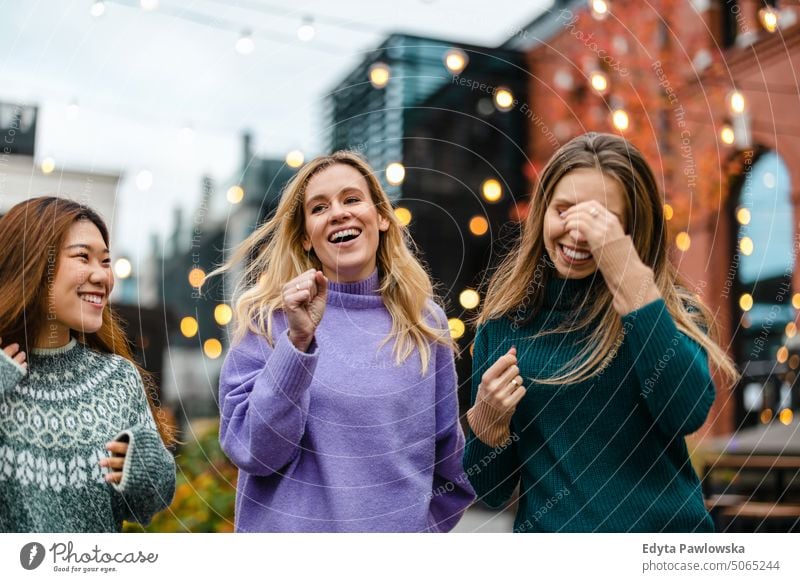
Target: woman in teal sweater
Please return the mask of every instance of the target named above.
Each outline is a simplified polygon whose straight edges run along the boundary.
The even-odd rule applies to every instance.
[[[513,530],[517,532],[596,531],[681,532],[714,530],[704,505],[699,480],[690,462],[684,437],[701,427],[715,398],[711,370],[731,379],[737,374],[728,356],[708,334],[711,317],[695,295],[676,285],[676,274],[667,257],[667,230],[655,178],[640,152],[619,136],[589,133],[572,140],[558,151],[543,170],[520,241],[490,281],[474,346],[473,388],[468,420],[471,429],[464,457],[464,468],[477,494],[491,507],[505,504],[519,484],[519,507]]]

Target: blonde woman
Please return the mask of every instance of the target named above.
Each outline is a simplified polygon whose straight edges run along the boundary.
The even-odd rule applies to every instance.
[[[453,351],[444,313],[433,301],[432,285],[425,271],[407,248],[403,230],[371,168],[356,154],[341,152],[311,160],[287,185],[274,216],[243,243],[223,270],[248,257],[255,257],[247,267],[237,298],[234,345],[224,364],[220,379],[221,445],[239,469],[236,510],[237,532],[396,531],[449,531],[475,497],[460,465],[464,439],[459,423]]]
[[[667,230],[654,175],[638,150],[618,136],[591,133],[573,139],[556,152],[542,173],[520,241],[490,282],[475,341],[472,400],[468,418],[471,429],[463,464],[478,495],[492,507],[504,504],[519,484],[520,496],[515,525],[516,532],[593,531],[713,531],[713,523],[705,510],[699,480],[691,465],[684,438],[704,423],[715,394],[710,369],[732,379],[737,373],[726,354],[705,331],[712,329],[710,315],[694,295],[676,285],[676,274],[667,257]]]

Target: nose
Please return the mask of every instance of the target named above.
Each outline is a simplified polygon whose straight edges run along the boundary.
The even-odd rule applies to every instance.
[[[94,264],[90,267],[87,280],[90,284],[102,286],[110,286],[111,270],[104,267],[98,264]]]
[[[577,244],[586,243],[587,241],[586,237],[579,231],[579,230],[575,229],[570,231],[570,236]]]
[[[343,204],[337,201],[332,203],[330,215],[333,221],[338,221],[344,219],[349,218],[351,214],[349,209]]]

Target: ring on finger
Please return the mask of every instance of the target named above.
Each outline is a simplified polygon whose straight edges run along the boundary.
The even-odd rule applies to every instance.
[[[598,212],[597,208],[593,206],[594,207],[591,207],[589,211],[591,216],[593,217],[597,217],[598,213]]]
[[[302,289],[299,283],[296,283],[296,288],[298,291],[302,290]]]

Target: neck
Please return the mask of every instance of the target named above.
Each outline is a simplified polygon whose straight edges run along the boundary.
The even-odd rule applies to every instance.
[[[39,349],[51,349],[63,347],[68,344],[71,338],[69,328],[56,321],[52,321],[47,323],[37,337],[33,347]]]

